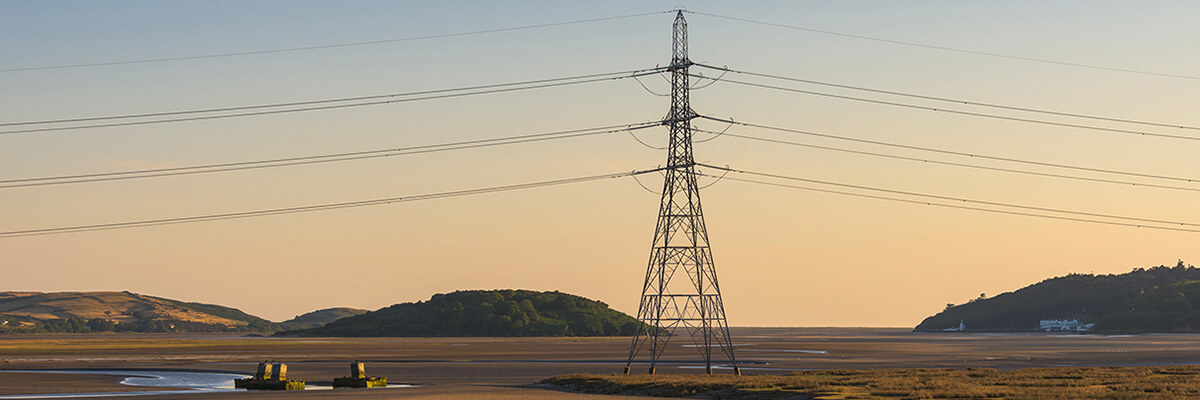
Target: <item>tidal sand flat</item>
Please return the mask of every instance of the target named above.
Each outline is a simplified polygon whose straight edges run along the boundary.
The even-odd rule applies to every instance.
[[[419,398],[452,398],[456,395],[538,396],[549,398],[594,398],[590,395],[530,386],[550,377],[571,374],[613,374],[623,370],[630,338],[271,338],[222,335],[118,334],[113,335],[25,335],[0,337],[0,367],[6,370],[57,369],[113,370],[120,369],[219,372],[251,374],[259,361],[274,360],[289,364],[289,376],[318,385],[346,374],[346,364],[357,359],[366,362],[369,374],[388,377],[389,383],[410,384],[418,387],[387,391],[387,396]],[[1002,372],[1036,367],[1155,366],[1187,365],[1200,362],[1200,335],[1184,334],[1135,335],[1131,336],[1016,334],[913,333],[906,329],[733,328],[738,357],[747,374],[780,376],[803,371],[849,369],[941,368],[990,368]],[[120,392],[149,389],[121,384],[118,376],[46,374],[26,373],[18,380],[0,377],[0,395],[65,393]],[[695,374],[701,371],[696,349],[681,345],[674,343],[657,369],[660,374]],[[286,393],[286,397],[331,396],[377,397],[383,392],[327,390]],[[279,397],[281,393],[191,393],[188,398],[226,398]],[[647,366],[635,363],[633,373],[644,373]]]

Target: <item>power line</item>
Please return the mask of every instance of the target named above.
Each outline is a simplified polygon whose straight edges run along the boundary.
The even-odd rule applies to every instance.
[[[1193,80],[1200,80],[1200,77],[1195,76],[1139,70],[1063,61],[1011,55],[920,43],[838,32],[756,20],[693,11],[695,14],[724,19],[802,31],[837,36],[909,46],[953,52],[1025,61],[1100,70]]]
[[[1097,213],[1083,212],[1061,209],[1013,204],[1009,203],[996,202],[922,193],[916,192],[849,184],[775,174],[734,169],[726,167],[717,167],[696,163],[701,166],[743,174],[767,177],[855,189],[937,199],[950,201],[1016,208],[1021,209],[1095,217],[1157,223],[1175,225],[1200,227],[1200,223],[1194,223],[1171,221]]]
[[[760,128],[782,132],[856,142],[899,148],[991,160],[1041,166],[1084,171],[1129,176],[1188,182],[1200,182],[1200,179],[1141,173],[1070,165],[993,156],[955,151],[872,140],[849,137],[759,124],[733,121],[732,119],[725,119],[701,115],[700,118],[744,126]]]
[[[56,131],[178,122],[265,115],[336,109],[458,97],[536,89],[632,78],[656,73],[664,68],[654,68],[646,70],[627,71],[540,80],[418,92],[431,94],[415,97],[405,97],[413,94],[400,94],[378,95],[284,103],[192,110],[176,111],[157,113],[133,114],[13,123],[8,125],[41,124],[63,122],[71,120],[90,120],[139,118],[154,116],[209,113],[230,110],[246,110],[284,107],[295,105],[325,104],[305,107],[185,117],[138,121],[75,125],[70,126],[33,128],[0,131],[0,134],[9,134]],[[345,104],[327,104],[345,102],[363,98],[370,99],[385,99]]]
[[[726,67],[717,67],[701,64],[693,64],[700,67],[721,71],[768,78],[817,85],[876,93],[960,104],[1051,115],[1116,122],[1173,128],[1200,130],[1200,127],[1184,125],[1118,118],[1031,108],[965,100],[934,96],[909,93],[833,83],[768,74],[730,69]],[[718,78],[714,78],[714,84]]]
[[[217,53],[188,56],[153,58],[102,62],[7,68],[0,70],[0,72],[11,72],[78,68],[177,61],[279,53],[360,46],[453,37],[524,30],[624,19],[673,12],[668,10],[586,19],[490,29],[409,37],[318,45],[235,52]]]
[[[952,162],[926,159],[872,152],[809,144],[730,133],[725,133],[722,135],[738,138],[757,141],[780,144],[855,154],[925,163],[977,169],[1057,178],[1115,184],[1156,188],[1175,190],[1200,192],[1200,188],[1194,188],[1124,181],[1039,172]],[[694,128],[693,130],[717,134],[721,134],[718,132]]]
[[[1188,136],[1140,131],[1052,121],[968,111],[948,109],[905,103],[820,92],[734,80],[726,78],[721,82],[798,93],[839,99],[914,109],[1004,120],[1073,128],[1147,136],[1191,140],[1200,140],[1200,136]],[[697,75],[689,75],[697,78],[712,79]]]
[[[635,75],[645,72],[659,72],[668,67],[656,67],[650,69],[621,71],[515,82],[430,90],[402,93],[394,93],[325,99],[226,107],[129,114],[43,120],[0,123],[0,127],[13,126],[81,122],[105,120],[139,118],[233,111],[243,111],[247,110],[333,103],[436,94],[538,84],[583,79],[629,75]]]
[[[1005,214],[1074,221],[1154,229],[1190,232],[1200,232],[1198,229],[1184,228],[1102,220],[1027,212],[986,208],[908,199],[886,196],[874,195],[808,187],[733,177],[725,177],[729,180],[827,193],[934,206],[954,208]],[[1172,225],[1200,226],[1196,224],[1090,213],[1057,209],[1033,207],[994,202],[986,202],[955,198],[876,188],[866,186],[842,184],[774,174],[763,173],[699,164],[696,165],[724,171],[782,179],[853,188],[858,189],[941,199],[966,203],[970,202],[1007,207],[1028,209],[1059,213],[1136,221],[1142,221]],[[698,173],[705,176],[716,177],[708,174]]]
[[[112,223],[34,229],[0,232],[0,238],[6,238],[118,229],[211,221],[328,210],[415,201],[447,198],[545,187],[633,176],[661,171],[669,168],[661,167],[653,169],[570,178],[453,191],[365,200],[280,208],[250,211],[213,214]]]
[[[1053,219],[1123,226],[1189,232],[1200,232],[1200,230],[1154,226],[1079,218],[1011,211],[933,202],[903,199],[893,197],[873,195],[792,185],[787,184],[732,177],[727,177],[728,180],[810,191],[843,195],[907,203],[987,212],[1012,215],[1017,215]],[[713,176],[701,173],[699,175],[712,177]]]
[[[178,167],[43,177],[0,180],[0,189],[134,179],[197,174],[336,162],[468,149],[569,138],[597,135],[643,129],[660,125],[659,120],[634,124],[618,125],[503,137],[398,148],[383,149],[261,160]]]

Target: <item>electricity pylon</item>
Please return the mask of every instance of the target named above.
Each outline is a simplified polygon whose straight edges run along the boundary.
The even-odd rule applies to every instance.
[[[692,63],[687,56],[687,31],[683,11],[678,11],[673,27],[673,56],[671,66],[671,108],[663,124],[669,127],[669,147],[659,214],[638,311],[638,319],[645,324],[633,339],[625,371],[626,375],[644,345],[649,345],[649,373],[653,374],[662,355],[678,328],[683,327],[704,359],[707,373],[712,374],[714,347],[727,358],[735,373],[741,375],[733,351],[701,206],[693,155],[691,120],[698,115],[689,106],[689,67]],[[680,270],[688,276],[687,281],[675,276]]]

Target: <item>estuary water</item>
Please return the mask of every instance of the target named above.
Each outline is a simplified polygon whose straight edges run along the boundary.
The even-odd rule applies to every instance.
[[[233,379],[245,378],[249,375],[227,373],[207,372],[159,371],[106,370],[2,370],[0,374],[40,373],[109,375],[124,376],[121,385],[175,388],[170,390],[73,393],[37,394],[3,395],[0,399],[42,399],[65,398],[85,398],[144,395],[180,394],[223,391],[241,391],[234,388]]]
[[[55,374],[84,374],[121,376],[125,377],[120,383],[124,385],[134,386],[172,388],[163,390],[149,390],[106,392],[2,395],[0,399],[38,399],[85,398],[149,395],[182,394],[247,391],[234,387],[234,380],[251,377],[243,374],[215,372],[153,370],[0,370],[0,374],[20,374],[24,373]],[[305,390],[331,390],[331,386],[307,384]],[[412,387],[410,385],[397,384],[387,386],[391,388]]]

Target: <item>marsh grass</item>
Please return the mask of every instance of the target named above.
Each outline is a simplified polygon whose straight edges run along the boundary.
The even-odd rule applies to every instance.
[[[759,399],[811,398],[820,399],[1145,399],[1200,398],[1200,366],[1162,366],[1158,367],[1121,367],[1035,368],[1001,372],[990,368],[945,369],[897,369],[805,371],[782,376],[772,375],[737,376],[727,375],[566,375],[547,379],[543,383],[590,393],[646,395],[664,397],[689,397],[696,396],[716,398]]]

